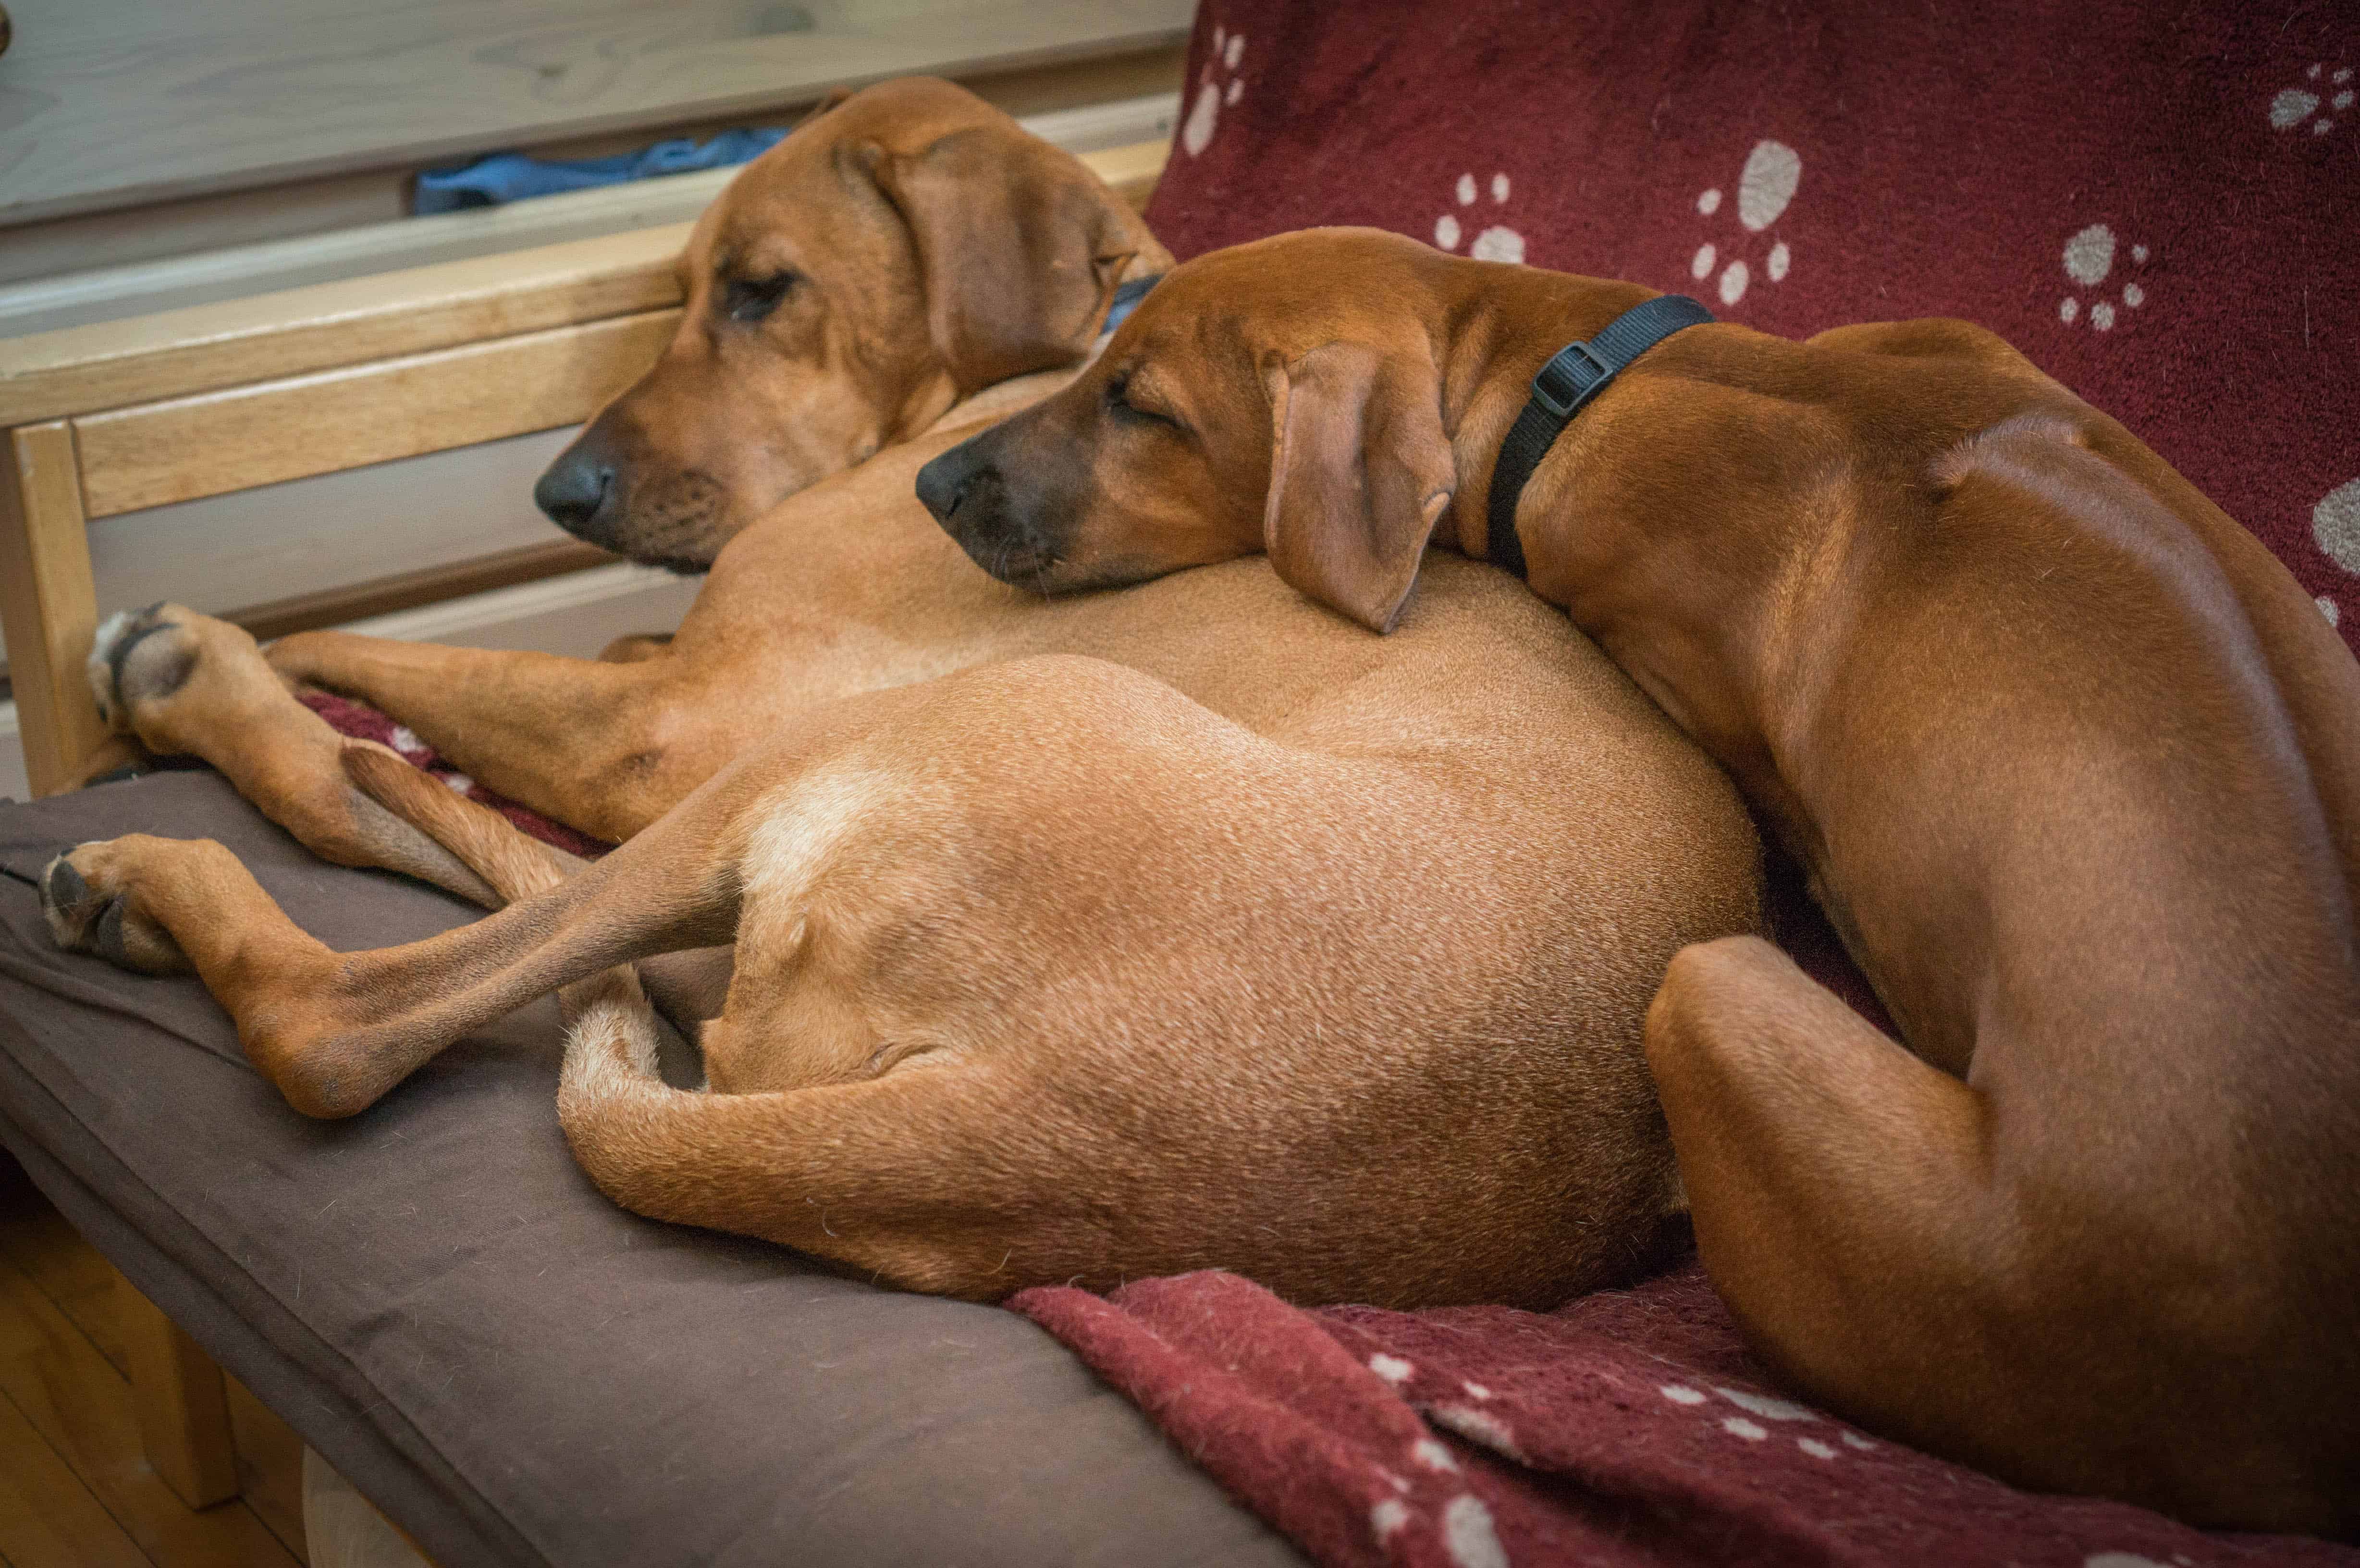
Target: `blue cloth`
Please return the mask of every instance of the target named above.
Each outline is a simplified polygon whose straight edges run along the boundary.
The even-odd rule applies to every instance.
[[[788,133],[782,127],[729,130],[702,143],[685,137],[664,140],[634,153],[575,161],[543,161],[517,153],[492,154],[469,164],[424,171],[418,177],[413,212],[421,215],[504,203],[541,196],[743,163],[772,147]]]

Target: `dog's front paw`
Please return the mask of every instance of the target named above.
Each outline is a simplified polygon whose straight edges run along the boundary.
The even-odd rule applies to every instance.
[[[45,918],[56,944],[68,951],[87,953],[130,970],[149,974],[182,973],[191,965],[164,927],[141,909],[137,888],[137,866],[143,845],[167,843],[136,834],[130,838],[85,844],[53,859],[42,873],[38,892]]]

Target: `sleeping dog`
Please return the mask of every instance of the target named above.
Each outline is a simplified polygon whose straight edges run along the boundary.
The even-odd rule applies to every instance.
[[[1841,327],[1800,344],[1723,323],[1675,330],[1596,391],[1610,322],[1692,319],[1634,286],[1450,257],[1374,230],[1283,235],[1179,268],[1064,393],[931,463],[918,492],[979,561],[1018,561],[1048,590],[1120,583],[1257,551],[1307,595],[1380,632],[1400,619],[1433,544],[1517,565],[1732,774],[1797,859],[1908,1047],[1873,1028],[1760,939],[1734,936],[1678,953],[1652,1005],[1645,1035],[1709,1272],[1759,1348],[1804,1388],[1850,1417],[2034,1486],[2112,1494],[2219,1525],[2352,1534],[2360,1513],[2360,669],[2281,564],[2146,447],[1983,330],[1948,320]],[[1535,377],[1570,338],[1594,393],[1512,496],[1502,446],[1528,407],[1563,410],[1568,388]]]
[[[845,390],[882,440],[1037,353],[1084,354],[1123,276],[1160,252],[1099,188],[956,90],[937,83],[862,93],[792,135],[697,226],[681,343],[586,433],[577,527],[653,554],[716,552],[707,587],[668,649],[628,664],[306,637],[259,656],[236,629],[169,608],[97,670],[102,692],[143,736],[217,758],[256,801],[332,856],[412,870],[502,909],[414,947],[338,955],[294,928],[220,845],[138,836],[72,849],[43,879],[57,940],[138,969],[193,968],[235,1018],[249,1057],[300,1112],[356,1114],[455,1037],[542,991],[574,987],[560,1116],[583,1164],[617,1201],[655,1216],[767,1236],[900,1285],[988,1299],[1034,1283],[1231,1267],[1305,1301],[1554,1302],[1633,1268],[1678,1220],[1681,1200],[1639,1045],[1655,977],[1679,947],[1756,926],[1758,843],[1727,779],[1562,619],[1484,567],[1440,569],[1394,639],[1379,643],[1302,602],[1261,562],[1240,562],[1124,594],[1049,602],[976,572],[909,494],[919,465],[1026,389],[1001,386],[834,479],[691,456],[706,423],[754,443],[793,415],[779,361],[858,355],[913,369]],[[581,868],[375,747],[340,741],[287,693],[280,673],[353,691],[384,705],[481,780],[624,844]],[[703,1018],[704,1092],[661,1082],[642,975],[676,1018]],[[983,328],[1033,347],[1013,359],[973,347]],[[826,246],[855,245],[886,268],[862,271]]]

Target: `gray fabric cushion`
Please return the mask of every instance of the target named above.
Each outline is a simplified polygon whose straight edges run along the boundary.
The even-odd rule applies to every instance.
[[[448,1568],[482,1563],[1281,1563],[1299,1561],[1043,1333],[1013,1314],[841,1280],[768,1245],[642,1220],[601,1198],[570,1159],[553,1112],[561,1033],[553,1001],[537,1003],[461,1043],[366,1114],[335,1125],[299,1117],[246,1064],[227,1019],[192,980],[138,977],[51,949],[30,880],[60,847],[136,830],[221,839],[300,923],[340,950],[415,939],[473,918],[467,906],[397,877],[318,863],[204,772],[176,772],[0,811],[0,1136],[91,1240]]]

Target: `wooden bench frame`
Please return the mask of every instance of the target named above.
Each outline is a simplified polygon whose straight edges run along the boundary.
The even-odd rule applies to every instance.
[[[108,739],[82,673],[99,616],[85,527],[92,518],[578,423],[645,370],[678,322],[681,295],[672,267],[689,227],[678,224],[340,281],[0,342],[0,611],[29,781],[37,796],[69,789]],[[236,1472],[220,1370],[190,1336],[126,1285],[121,1295],[143,1438],[153,1466],[192,1508],[236,1495]],[[1170,147],[1160,139],[1082,156],[1085,162],[1137,207],[1152,193]],[[539,565],[554,572],[612,559],[587,547],[553,540]],[[320,625],[366,613],[331,593],[292,620]],[[462,567],[447,581],[484,587]]]

